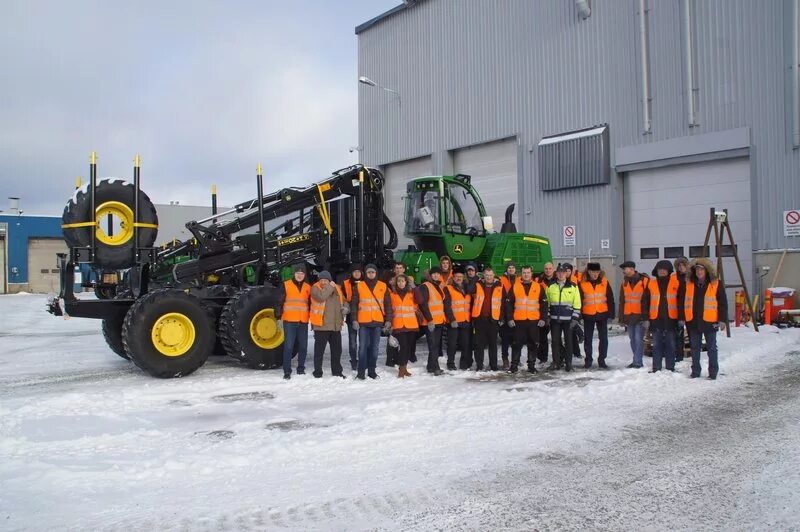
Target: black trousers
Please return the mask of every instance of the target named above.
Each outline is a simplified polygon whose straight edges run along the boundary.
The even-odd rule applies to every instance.
[[[512,364],[519,366],[521,357],[521,353],[523,346],[527,346],[527,363],[529,368],[534,368],[538,351],[539,333],[538,321],[528,320],[515,321],[514,336],[514,340],[512,354]]]
[[[475,328],[475,335],[474,339],[476,346],[475,357],[476,365],[476,369],[483,369],[484,365],[484,351],[488,346],[488,356],[490,369],[497,370],[497,339],[499,326],[497,322],[490,318],[476,318],[474,322]]]
[[[585,366],[588,367],[593,363],[593,348],[592,344],[595,326],[597,327],[599,342],[598,362],[603,363],[606,359],[608,348],[608,323],[607,319],[597,320],[586,317],[584,317],[584,349],[586,358],[585,361]]]
[[[544,363],[548,360],[549,348],[549,341],[548,336],[550,332],[550,328],[548,324],[546,326],[539,329],[538,357],[539,361]]]
[[[394,336],[398,339],[399,347],[395,349],[397,353],[396,355],[395,362],[400,366],[404,366],[408,364],[410,358],[415,354],[417,338],[417,333],[413,331],[411,332],[405,332],[395,333]]]
[[[439,365],[438,359],[441,348],[442,335],[444,327],[441,325],[437,325],[432,332],[426,326],[425,331],[428,348],[428,359],[426,368],[428,372],[433,372],[441,369]]]
[[[502,359],[505,361],[509,359],[509,350],[513,343],[514,335],[513,329],[506,325],[501,326],[503,327],[499,327],[499,334],[501,342],[501,349]]]
[[[472,363],[472,357],[470,341],[471,333],[471,324],[463,324],[455,329],[448,327],[447,334],[447,362],[449,366],[455,364],[455,356],[457,349],[460,350],[461,356],[460,355],[459,367],[462,369],[468,369]]]
[[[399,349],[391,346],[387,340],[386,347],[386,366],[393,367],[397,364],[398,354]],[[397,335],[394,336],[397,337]]]
[[[551,320],[551,338],[553,358],[553,362],[556,367],[564,367],[570,369],[572,368],[572,356],[573,348],[572,344],[573,336],[573,332],[570,328],[570,321],[561,321]]]
[[[318,330],[314,332],[314,376],[321,376],[323,373],[322,368],[323,356],[327,345],[330,344],[331,358],[331,371],[332,375],[342,375],[343,370],[341,364],[342,344],[341,331],[320,331]]]

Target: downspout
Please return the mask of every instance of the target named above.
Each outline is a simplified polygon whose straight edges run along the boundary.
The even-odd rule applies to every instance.
[[[643,122],[643,134],[650,134],[652,127],[651,110],[652,96],[651,98],[650,75],[648,27],[647,13],[648,11],[647,0],[639,0],[639,23],[641,62],[642,69],[641,72],[642,76],[641,83],[642,90]]]
[[[685,60],[686,80],[687,102],[687,119],[689,128],[697,125],[696,106],[696,97],[695,58],[694,41],[693,18],[693,0],[683,0],[683,12]]]

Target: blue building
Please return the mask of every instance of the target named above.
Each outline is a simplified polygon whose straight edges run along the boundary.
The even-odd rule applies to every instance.
[[[63,239],[60,216],[43,216],[1,213],[0,218],[0,293],[16,293],[22,291],[44,293],[57,293],[59,285],[59,272],[55,253],[66,253],[68,249]]]

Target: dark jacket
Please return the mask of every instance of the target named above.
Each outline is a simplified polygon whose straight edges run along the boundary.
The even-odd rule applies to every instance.
[[[642,312],[638,314],[624,315],[624,308],[625,299],[624,294],[624,288],[626,284],[633,285],[637,283],[643,278],[649,279],[648,276],[639,272],[635,272],[633,276],[629,279],[624,277],[620,290],[620,300],[618,309],[619,323],[627,325],[634,325],[644,321],[648,320],[648,308],[642,303]],[[646,286],[644,293],[646,294],[647,291]]]
[[[428,305],[429,296],[428,285],[422,282],[415,290],[415,299],[425,320],[432,321],[432,317]],[[451,305],[450,295],[448,290],[444,290],[435,282],[431,280],[430,283],[442,298],[444,306],[445,320],[447,324],[455,320]]]
[[[275,313],[276,319],[281,319],[285,298],[286,300],[286,290],[284,282],[281,282],[278,287],[278,293],[277,300],[278,302],[275,309]],[[302,285],[308,283],[307,279],[301,282],[297,282],[292,276],[291,280],[299,290],[302,289]]]
[[[650,280],[650,283],[658,283],[660,297],[657,317],[654,320],[649,318],[649,313],[651,294],[649,289],[645,291],[642,304],[646,317],[650,322],[651,328],[662,330],[676,329],[678,320],[670,318],[668,312],[667,288],[670,281],[670,275],[663,278],[657,277]],[[680,290],[679,288],[678,299],[678,306],[681,306]]]
[[[401,299],[405,297],[409,292],[414,293],[414,289],[410,288],[410,285],[407,285],[403,290],[399,290],[395,284],[389,287],[391,291],[398,295]],[[408,332],[416,332],[420,329],[398,328],[400,329],[393,329],[393,334],[403,333]],[[420,324],[422,316],[418,310],[416,317]],[[415,300],[417,296],[414,294]]]
[[[384,312],[384,318],[383,322],[372,321],[372,322],[365,324],[360,322],[360,327],[383,327],[385,322],[392,322],[393,314],[389,287],[387,284],[387,289],[384,295],[382,302],[379,302]],[[350,306],[351,314],[353,314],[353,320],[357,320],[358,307],[359,303],[359,291],[354,289],[352,299]],[[372,280],[364,278],[361,281],[374,293],[375,286],[379,281],[376,276],[376,279]]]
[[[547,322],[549,319],[549,314],[548,303],[545,289],[540,286],[539,301],[541,320],[545,320]],[[514,310],[516,302],[516,298],[513,285],[511,291],[507,293],[505,315],[508,320],[513,320]],[[534,284],[538,284],[538,281],[532,279],[530,283],[526,283],[520,279],[521,283],[525,291],[526,295],[529,294],[530,289]]]
[[[593,314],[595,315],[583,315],[584,320],[592,321],[613,320],[616,318],[616,305],[613,290],[610,283],[607,283],[606,297],[608,308],[608,312]],[[601,270],[597,280],[593,282],[588,275],[588,271],[584,271],[582,281],[578,285],[580,290],[581,300],[585,303],[585,296],[582,287],[583,282],[591,283],[593,287],[602,282],[605,277],[605,272]]]
[[[705,331],[710,331],[716,327],[718,323],[706,322],[702,319],[703,313],[705,294],[711,281],[717,280],[716,270],[708,259],[702,258],[692,262],[688,276],[690,281],[695,282],[695,290],[692,304],[693,312],[693,320],[687,323],[687,327],[694,330]],[[718,309],[718,318],[720,322],[726,321],[728,313],[728,306],[726,293],[723,284],[719,283],[716,296]],[[706,280],[702,285],[698,283],[694,268],[697,264],[701,264],[705,267],[707,274]],[[685,320],[685,308],[683,302],[685,298],[685,286],[679,292],[678,297],[679,303],[679,320]]]

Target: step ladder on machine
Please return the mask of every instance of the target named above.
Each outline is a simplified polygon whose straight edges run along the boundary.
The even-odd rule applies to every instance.
[[[703,245],[704,255],[710,258],[709,241],[713,229],[716,248],[717,261],[716,268],[720,284],[725,288],[742,288],[745,296],[745,305],[754,328],[758,333],[758,325],[756,321],[756,315],[752,304],[736,246],[728,220],[728,214],[727,209],[718,209],[711,207],[709,222]],[[724,275],[722,251],[725,234],[727,234],[740,279],[740,284],[726,284]],[[729,320],[727,314],[724,318],[727,338],[731,336]]]

